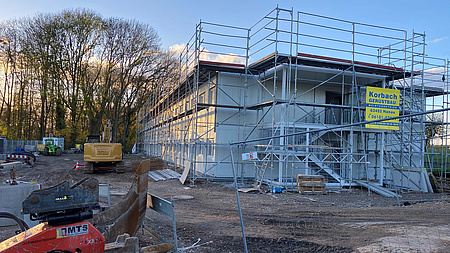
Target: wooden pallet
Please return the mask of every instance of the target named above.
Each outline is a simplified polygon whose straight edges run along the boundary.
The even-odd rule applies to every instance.
[[[298,174],[296,175],[297,185],[297,192],[301,193],[302,194],[324,194],[325,192],[326,185],[325,183],[324,176],[320,175],[306,175]]]

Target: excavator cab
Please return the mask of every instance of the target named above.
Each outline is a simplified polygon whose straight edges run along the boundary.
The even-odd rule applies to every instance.
[[[98,143],[102,142],[100,140],[100,135],[88,135],[87,138],[86,143]]]

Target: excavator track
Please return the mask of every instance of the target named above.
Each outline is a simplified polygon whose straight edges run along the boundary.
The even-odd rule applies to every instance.
[[[93,174],[94,172],[94,164],[91,162],[85,162],[83,169],[84,174]]]
[[[124,173],[126,171],[126,167],[124,162],[122,161],[117,163],[116,162],[115,172],[118,173]]]

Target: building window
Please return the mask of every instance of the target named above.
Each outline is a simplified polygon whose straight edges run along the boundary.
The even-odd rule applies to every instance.
[[[198,153],[200,155],[204,155],[204,149],[203,151],[204,147],[204,144],[203,139],[199,139],[199,141],[197,145]]]
[[[214,156],[214,139],[212,138],[208,138],[207,141],[207,155],[210,156]]]
[[[215,92],[215,88],[213,87],[214,88],[210,88],[209,91],[208,98],[208,102],[209,104],[213,104],[215,103],[214,98]]]

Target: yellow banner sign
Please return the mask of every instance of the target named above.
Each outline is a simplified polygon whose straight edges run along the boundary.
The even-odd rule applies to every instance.
[[[366,93],[366,105],[365,120],[370,121],[399,116],[399,100],[400,94],[399,90],[386,89],[382,88],[370,87],[368,85]],[[366,128],[384,129],[393,130],[399,130],[399,119],[389,120],[366,124]]]

